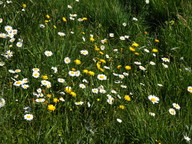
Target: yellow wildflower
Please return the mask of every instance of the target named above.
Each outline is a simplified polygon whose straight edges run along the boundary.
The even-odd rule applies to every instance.
[[[131,97],[129,95],[125,95],[124,98],[126,101],[131,101]]]
[[[45,95],[50,98],[51,97],[53,96],[50,94]]]
[[[154,40],[156,41],[154,42],[159,43],[159,40],[157,39]]]
[[[70,93],[72,92],[72,89],[70,87],[66,87],[65,90],[65,92]]]
[[[47,80],[48,78],[48,76],[47,75],[43,75],[42,78],[42,79]]]
[[[78,65],[82,64],[81,63],[81,61],[77,59],[73,61]]]
[[[76,93],[72,91],[71,93],[70,91],[70,95],[74,97],[76,97]]]
[[[106,60],[102,59],[98,60],[103,63],[106,63]]]
[[[93,37],[90,37],[90,41],[93,42],[95,41]]]
[[[52,27],[56,29],[57,28],[56,25],[52,25],[54,26]]]
[[[158,51],[158,49],[152,49],[152,52],[157,53]]]
[[[97,100],[98,101],[100,101],[99,97]]]
[[[46,18],[50,19],[50,17],[47,13]]]
[[[93,71],[89,71],[88,74],[92,76],[96,75],[95,74]]]
[[[59,102],[59,99],[58,98],[54,98],[53,101],[55,103]]]
[[[140,44],[134,43],[133,42],[132,46],[138,47],[139,45]]]
[[[87,73],[90,72],[86,69],[82,71],[84,72],[83,73],[89,74]]]
[[[48,110],[53,111],[57,108],[53,105],[51,104],[49,105],[48,106]]]
[[[125,67],[126,70],[130,70],[131,68],[131,66],[125,66]]]
[[[141,55],[137,52],[133,53],[136,55]]]
[[[98,52],[102,55],[104,55],[104,53],[102,51]]]
[[[27,5],[25,4],[22,5],[25,9]]]
[[[117,69],[119,69],[123,66],[121,65],[119,65],[118,64]]]
[[[48,20],[43,21],[46,23],[47,23],[50,21]]]
[[[67,22],[67,19],[64,17],[62,17],[62,20],[65,22]]]
[[[135,48],[131,47],[129,47],[130,51],[135,51]]]
[[[125,106],[123,105],[119,105],[120,110],[121,109],[125,109]]]

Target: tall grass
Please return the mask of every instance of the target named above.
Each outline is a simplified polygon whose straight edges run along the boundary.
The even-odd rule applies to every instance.
[[[60,1],[44,0],[40,1],[34,0],[28,1],[14,1],[8,5],[5,0],[0,7],[0,17],[3,21],[0,25],[0,33],[5,32],[4,26],[9,25],[18,30],[17,39],[23,39],[23,47],[17,47],[16,42],[11,43],[6,39],[0,38],[0,51],[2,55],[8,50],[14,51],[13,57],[8,59],[1,55],[0,61],[6,62],[4,66],[0,67],[0,96],[6,100],[5,106],[0,108],[0,142],[9,144],[12,143],[84,143],[99,143],[114,144],[119,143],[150,144],[148,143],[182,144],[187,143],[183,136],[192,137],[191,121],[192,101],[191,94],[187,89],[192,83],[191,71],[185,69],[192,66],[191,57],[192,50],[191,47],[191,1],[164,1],[151,0],[149,4],[142,2],[130,0],[111,0],[113,1],[94,0],[90,1],[86,0],[74,1],[68,0]],[[29,78],[29,89],[24,89],[13,85],[14,81],[20,80],[24,78]],[[42,103],[34,102],[38,98],[32,94],[40,87],[47,102]],[[31,108],[30,114],[33,114],[34,118],[30,121],[24,119],[25,112],[24,108],[28,106]],[[176,115],[171,115],[169,111],[173,103],[177,103],[181,106],[181,110],[176,110]],[[51,89],[40,85],[44,75],[48,76],[48,81],[51,81]],[[81,74],[79,77],[72,77],[67,73],[73,69],[80,70]],[[92,88],[97,88],[102,85],[107,92],[96,94],[92,92]],[[155,95],[160,99],[159,103],[153,104],[148,98],[149,95]],[[80,22],[77,20],[70,20],[69,14],[77,14],[77,18],[87,18],[87,20]],[[32,76],[33,68],[40,68],[40,77],[36,79]],[[100,67],[108,66],[110,68],[103,71],[96,66],[102,58],[107,63],[100,63]],[[78,95],[74,97],[64,89],[67,86],[71,86],[73,91]],[[84,78],[90,82],[85,84],[87,89],[81,89],[79,85]],[[107,76],[107,80],[101,81],[97,79],[97,75],[102,73]],[[95,72],[95,77],[82,72],[85,69]],[[124,73],[125,72],[130,75],[122,79],[115,75]],[[141,62],[146,70],[142,70],[133,62]],[[13,74],[7,70],[21,69],[21,73]],[[45,56],[44,52],[48,50],[54,52],[51,57]],[[52,104],[57,107],[54,111],[48,110],[48,104]],[[114,99],[112,104],[107,103],[109,93]],[[63,62],[66,57],[71,58],[71,63],[67,65]],[[80,50],[88,50],[89,54],[84,56],[80,54]],[[54,98],[58,98],[63,97],[65,101],[54,102]],[[59,83],[56,78],[64,78],[66,83]],[[81,65],[76,65],[73,61],[77,59],[81,60]],[[163,56],[167,58],[171,61],[167,63],[162,61]],[[57,32],[63,32],[67,35],[61,38]],[[58,67],[58,73],[54,73],[51,67]],[[127,102],[124,98],[125,95],[129,95],[131,100]],[[84,105],[75,105],[74,102],[83,101]],[[125,40],[120,40],[120,36],[130,36]],[[105,46],[105,50],[95,50],[103,45]],[[131,66],[131,70],[126,70],[124,66]],[[169,68],[164,68],[162,63],[166,63]],[[114,33],[115,37],[110,37],[108,33]],[[136,51],[130,51],[130,46],[134,47]],[[90,34],[93,34],[94,41],[91,41]],[[39,24],[44,24],[46,28],[41,28]],[[149,61],[153,61],[156,65],[151,65]],[[123,83],[114,83],[115,79]],[[47,94],[52,94],[51,98],[47,98]],[[149,114],[149,112],[155,113],[154,117]],[[139,46],[131,46],[137,42]],[[100,43],[106,38],[106,43]],[[143,49],[147,49],[151,52],[148,53]],[[72,9],[68,8],[68,4],[72,6]],[[156,48],[159,52],[152,52]],[[106,58],[105,54],[108,54],[110,58]],[[64,16],[67,21],[62,21]],[[128,87],[122,88],[121,84]],[[63,96],[61,92],[67,93]],[[118,94],[113,93],[114,89]],[[26,3],[26,8],[22,6]],[[47,14],[51,18],[46,18]],[[122,26],[124,22],[127,26]],[[116,120],[121,119],[121,123]],[[46,23],[45,20],[51,20]],[[22,11],[23,7],[26,11]]]

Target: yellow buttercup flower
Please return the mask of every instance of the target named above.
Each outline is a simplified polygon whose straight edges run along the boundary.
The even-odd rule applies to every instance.
[[[125,109],[125,106],[123,105],[119,105],[120,110],[121,109]]]
[[[55,103],[59,102],[59,99],[58,98],[54,98],[53,101]]]
[[[78,65],[82,64],[81,63],[81,61],[77,59],[73,61]]]
[[[50,19],[50,17],[47,13],[46,18]]]
[[[70,95],[74,97],[76,97],[76,93],[72,91],[71,93],[70,91]]]
[[[48,76],[47,75],[43,75],[42,78],[43,80],[47,80],[48,78]]]
[[[92,76],[96,75],[95,74],[93,71],[89,71],[88,74]]]
[[[57,108],[53,105],[51,104],[49,105],[48,106],[48,110],[53,111]]]
[[[131,47],[129,47],[130,51],[135,51],[135,48]]]
[[[133,53],[136,55],[141,55],[137,52]]]
[[[123,66],[121,65],[119,65],[118,64],[117,69],[119,69]]]
[[[158,51],[158,49],[152,49],[152,52],[157,53]]]
[[[28,6],[25,4],[21,5],[25,8]]]
[[[65,22],[67,22],[67,19],[64,17],[62,17],[62,20]]]
[[[90,41],[93,42],[95,41],[93,37],[90,37]]]
[[[83,73],[89,74],[87,73],[90,72],[86,69],[82,71],[84,72]]]
[[[154,42],[159,43],[159,40],[157,39],[154,40],[156,41]]]
[[[53,96],[50,94],[45,95],[49,98]]]
[[[126,70],[130,70],[131,68],[131,66],[125,66],[125,67]]]
[[[133,42],[132,46],[138,47],[139,45],[140,44],[134,43]]]
[[[131,97],[129,95],[125,95],[124,98],[126,101],[131,101]]]
[[[52,25],[54,26],[52,27],[56,29],[57,28],[56,25]]]

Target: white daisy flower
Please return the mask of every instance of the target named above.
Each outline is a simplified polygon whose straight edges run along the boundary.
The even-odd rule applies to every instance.
[[[123,36],[118,37],[121,39],[119,40],[125,40],[125,37]]]
[[[103,94],[106,93],[106,90],[102,89],[99,89],[99,92]]]
[[[138,21],[139,20],[135,17],[134,16],[132,20],[134,21]]]
[[[48,57],[52,56],[54,54],[50,51],[45,51],[44,54]]]
[[[145,3],[148,4],[149,4],[149,0],[145,0]]]
[[[74,76],[76,76],[76,72],[74,71],[69,71],[68,74],[73,77]]]
[[[65,81],[66,80],[62,78],[58,78],[58,82],[60,83],[64,83]]]
[[[145,49],[143,50],[147,53],[149,53],[151,52],[147,49]]]
[[[65,63],[68,64],[72,61],[71,60],[69,57],[65,57],[64,60]]]
[[[83,105],[85,103],[81,101],[78,102],[75,102],[75,105]]]
[[[14,29],[10,26],[8,25],[6,26],[5,27],[5,31],[9,33]]]
[[[109,33],[109,37],[114,37],[114,33]]]
[[[144,71],[146,70],[146,68],[142,66],[139,66],[139,70],[140,69]]]
[[[149,112],[149,115],[154,117],[155,115],[155,113]]]
[[[179,104],[174,103],[172,104],[174,108],[180,110],[181,106],[180,108]]]
[[[159,103],[159,98],[153,95],[149,95],[148,98],[153,104],[158,103]]]
[[[141,62],[135,61],[134,64],[139,65],[141,65]]]
[[[184,139],[188,142],[192,141],[190,140],[192,139],[187,136],[184,136]]]
[[[40,103],[45,102],[45,99],[43,98],[39,98],[35,100],[36,102]]]
[[[3,21],[2,17],[1,19],[0,17],[0,23],[4,22]]]
[[[1,98],[0,99],[0,108],[5,106],[6,102],[5,103],[5,99]]]
[[[66,34],[62,32],[58,32],[58,35],[61,36],[65,36]]]
[[[75,76],[77,77],[80,76],[80,71],[79,70],[75,72]]]
[[[43,24],[39,24],[40,29],[41,28],[45,28],[45,25]]]
[[[5,62],[0,62],[0,66],[4,66],[5,64]]]
[[[125,77],[123,74],[119,74],[118,77],[122,79],[126,78]]]
[[[116,118],[117,122],[122,123],[122,120],[118,118],[117,119]]]
[[[191,93],[192,93],[192,86],[188,86],[187,91]]]
[[[87,87],[83,84],[79,84],[79,87],[83,89],[85,89]]]
[[[170,107],[169,112],[171,115],[176,115],[176,113],[175,109],[171,108]]]
[[[41,93],[43,91],[41,90],[43,89],[39,88],[37,90],[38,93]]]
[[[35,78],[39,78],[40,74],[39,72],[35,71],[32,73],[32,76]]]
[[[164,68],[168,68],[168,65],[163,63],[162,64]]]
[[[98,94],[99,91],[98,88],[94,88],[93,87],[92,92]]]
[[[24,89],[30,88],[29,87],[29,85],[25,84],[23,84],[20,86]]]
[[[59,72],[58,71],[57,67],[51,67],[51,68],[54,72],[55,73]]]
[[[39,72],[41,70],[38,68],[33,68],[32,71],[35,72]]]
[[[21,42],[17,42],[16,45],[18,47],[22,47],[23,43]]]
[[[16,81],[12,84],[15,86],[20,86],[24,83],[20,80]]]
[[[25,114],[24,116],[24,120],[25,119],[29,121],[33,120],[33,115],[31,114]]]
[[[150,65],[156,65],[155,62],[151,61],[150,60]]]
[[[82,50],[79,52],[83,55],[88,55],[88,51],[86,50]]]
[[[170,62],[170,60],[169,59],[164,57],[165,58],[160,58],[165,62]]]
[[[97,78],[100,80],[106,80],[107,78],[107,76],[103,74],[98,74]]]

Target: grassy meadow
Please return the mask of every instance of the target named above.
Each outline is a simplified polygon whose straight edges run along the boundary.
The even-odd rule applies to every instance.
[[[5,144],[127,144],[184,144],[191,143],[192,133],[192,35],[192,0],[142,0],[138,1],[132,0],[30,0],[11,0],[0,0],[0,126],[0,143]]]

